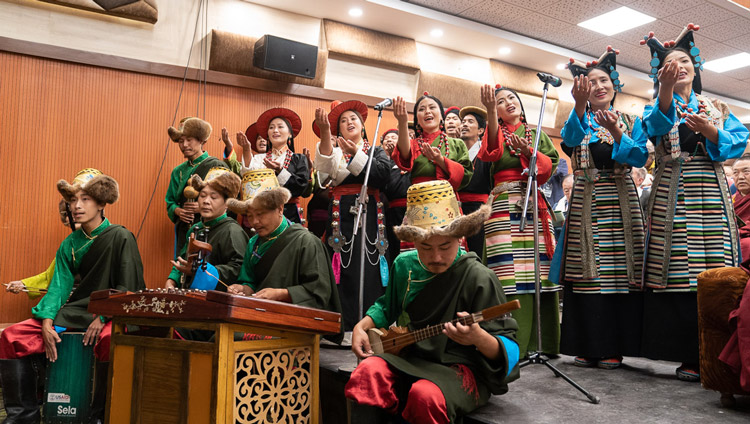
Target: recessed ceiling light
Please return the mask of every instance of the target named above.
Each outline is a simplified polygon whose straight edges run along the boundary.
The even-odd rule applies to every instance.
[[[565,70],[567,66],[567,63],[561,63],[556,66],[556,68],[559,70]]]
[[[655,91],[654,89],[650,89],[646,91],[648,92],[648,94],[652,95],[656,92]]]
[[[506,55],[510,53],[511,51],[512,50],[508,47],[502,47],[497,51],[502,55]]]
[[[443,31],[440,29],[433,29],[432,31],[431,29],[430,35],[433,37],[438,38],[443,36]]]
[[[627,7],[621,7],[619,8],[578,24],[578,26],[609,36],[640,26],[655,20],[655,18],[634,10]]]
[[[349,15],[353,17],[359,17],[363,15],[363,13],[362,9],[358,8],[353,8],[348,11]]]
[[[745,52],[706,62],[703,66],[705,68],[718,73],[721,73],[744,67],[750,66],[750,54]]]

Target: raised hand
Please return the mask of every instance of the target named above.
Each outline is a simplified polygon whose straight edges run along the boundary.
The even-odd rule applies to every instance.
[[[480,89],[480,94],[481,102],[487,111],[489,115],[492,109],[496,112],[496,100],[494,90],[494,88],[488,84],[484,84]]]
[[[572,88],[571,93],[576,103],[576,110],[578,110],[578,106],[581,105],[585,108],[586,104],[589,99],[591,91],[591,84],[587,76],[583,75],[579,75],[574,78],[574,83]]]
[[[251,149],[251,145],[250,141],[246,137],[245,133],[241,132],[237,132],[236,135],[236,139],[237,143],[243,150],[243,151],[247,149],[247,150]]]
[[[679,65],[677,61],[672,61],[668,63],[658,71],[657,76],[660,84],[671,91],[678,80],[679,76]]]
[[[510,134],[508,141],[509,144],[512,149],[518,151],[522,154],[527,157],[531,157],[531,149],[527,141],[521,138],[515,134]]]
[[[272,170],[278,175],[281,171],[281,169],[282,169],[280,164],[266,157],[264,157],[263,162],[265,167]]]
[[[312,172],[314,168],[313,165],[313,161],[311,157],[311,151],[306,147],[303,148],[303,153],[307,160],[308,167],[311,172]]]
[[[607,110],[599,110],[595,112],[594,120],[597,124],[609,131],[615,141],[619,143],[621,139],[622,135],[622,130],[619,125],[619,116],[614,112]]]
[[[342,137],[338,137],[337,140],[338,145],[342,150],[346,154],[353,156],[356,154],[358,149],[356,143],[353,142]]]
[[[316,108],[315,113],[315,122],[321,132],[322,137],[326,131],[330,131],[330,123],[328,119],[328,114],[324,108]]]
[[[404,122],[408,121],[408,116],[406,108],[406,102],[402,97],[398,96],[393,101],[393,114],[396,119],[400,122]]]
[[[718,129],[708,120],[706,116],[698,114],[687,114],[685,121],[686,125],[690,130],[701,134],[713,143],[718,143]]]

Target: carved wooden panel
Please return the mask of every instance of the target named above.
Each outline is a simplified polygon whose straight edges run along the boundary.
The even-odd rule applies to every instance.
[[[311,408],[310,390],[311,380],[311,368],[310,347],[285,349],[238,352],[235,356],[235,408],[234,413],[235,421],[239,423],[276,423],[293,424],[310,422]]]

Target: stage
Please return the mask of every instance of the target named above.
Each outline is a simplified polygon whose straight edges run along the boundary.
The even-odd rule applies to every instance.
[[[733,410],[722,408],[719,401],[720,393],[703,389],[699,383],[688,383],[677,380],[675,373],[676,363],[626,357],[620,370],[605,370],[594,368],[582,368],[574,366],[572,357],[562,356],[552,361],[553,365],[600,398],[600,405],[591,404],[586,397],[542,365],[531,365],[521,369],[521,378],[510,384],[508,394],[492,397],[489,404],[465,419],[464,424],[493,423],[642,423],[747,423],[750,419],[750,397],[737,397],[737,408]],[[348,350],[322,348],[320,360],[321,389],[323,417],[326,424],[344,423],[346,409],[343,397],[343,386],[347,377],[345,370],[353,368],[356,363],[354,355]]]

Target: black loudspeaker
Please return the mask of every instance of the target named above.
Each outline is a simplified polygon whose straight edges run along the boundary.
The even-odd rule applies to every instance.
[[[316,72],[318,47],[266,34],[255,42],[253,61],[254,66],[266,70],[284,73],[311,79],[315,78]]]

